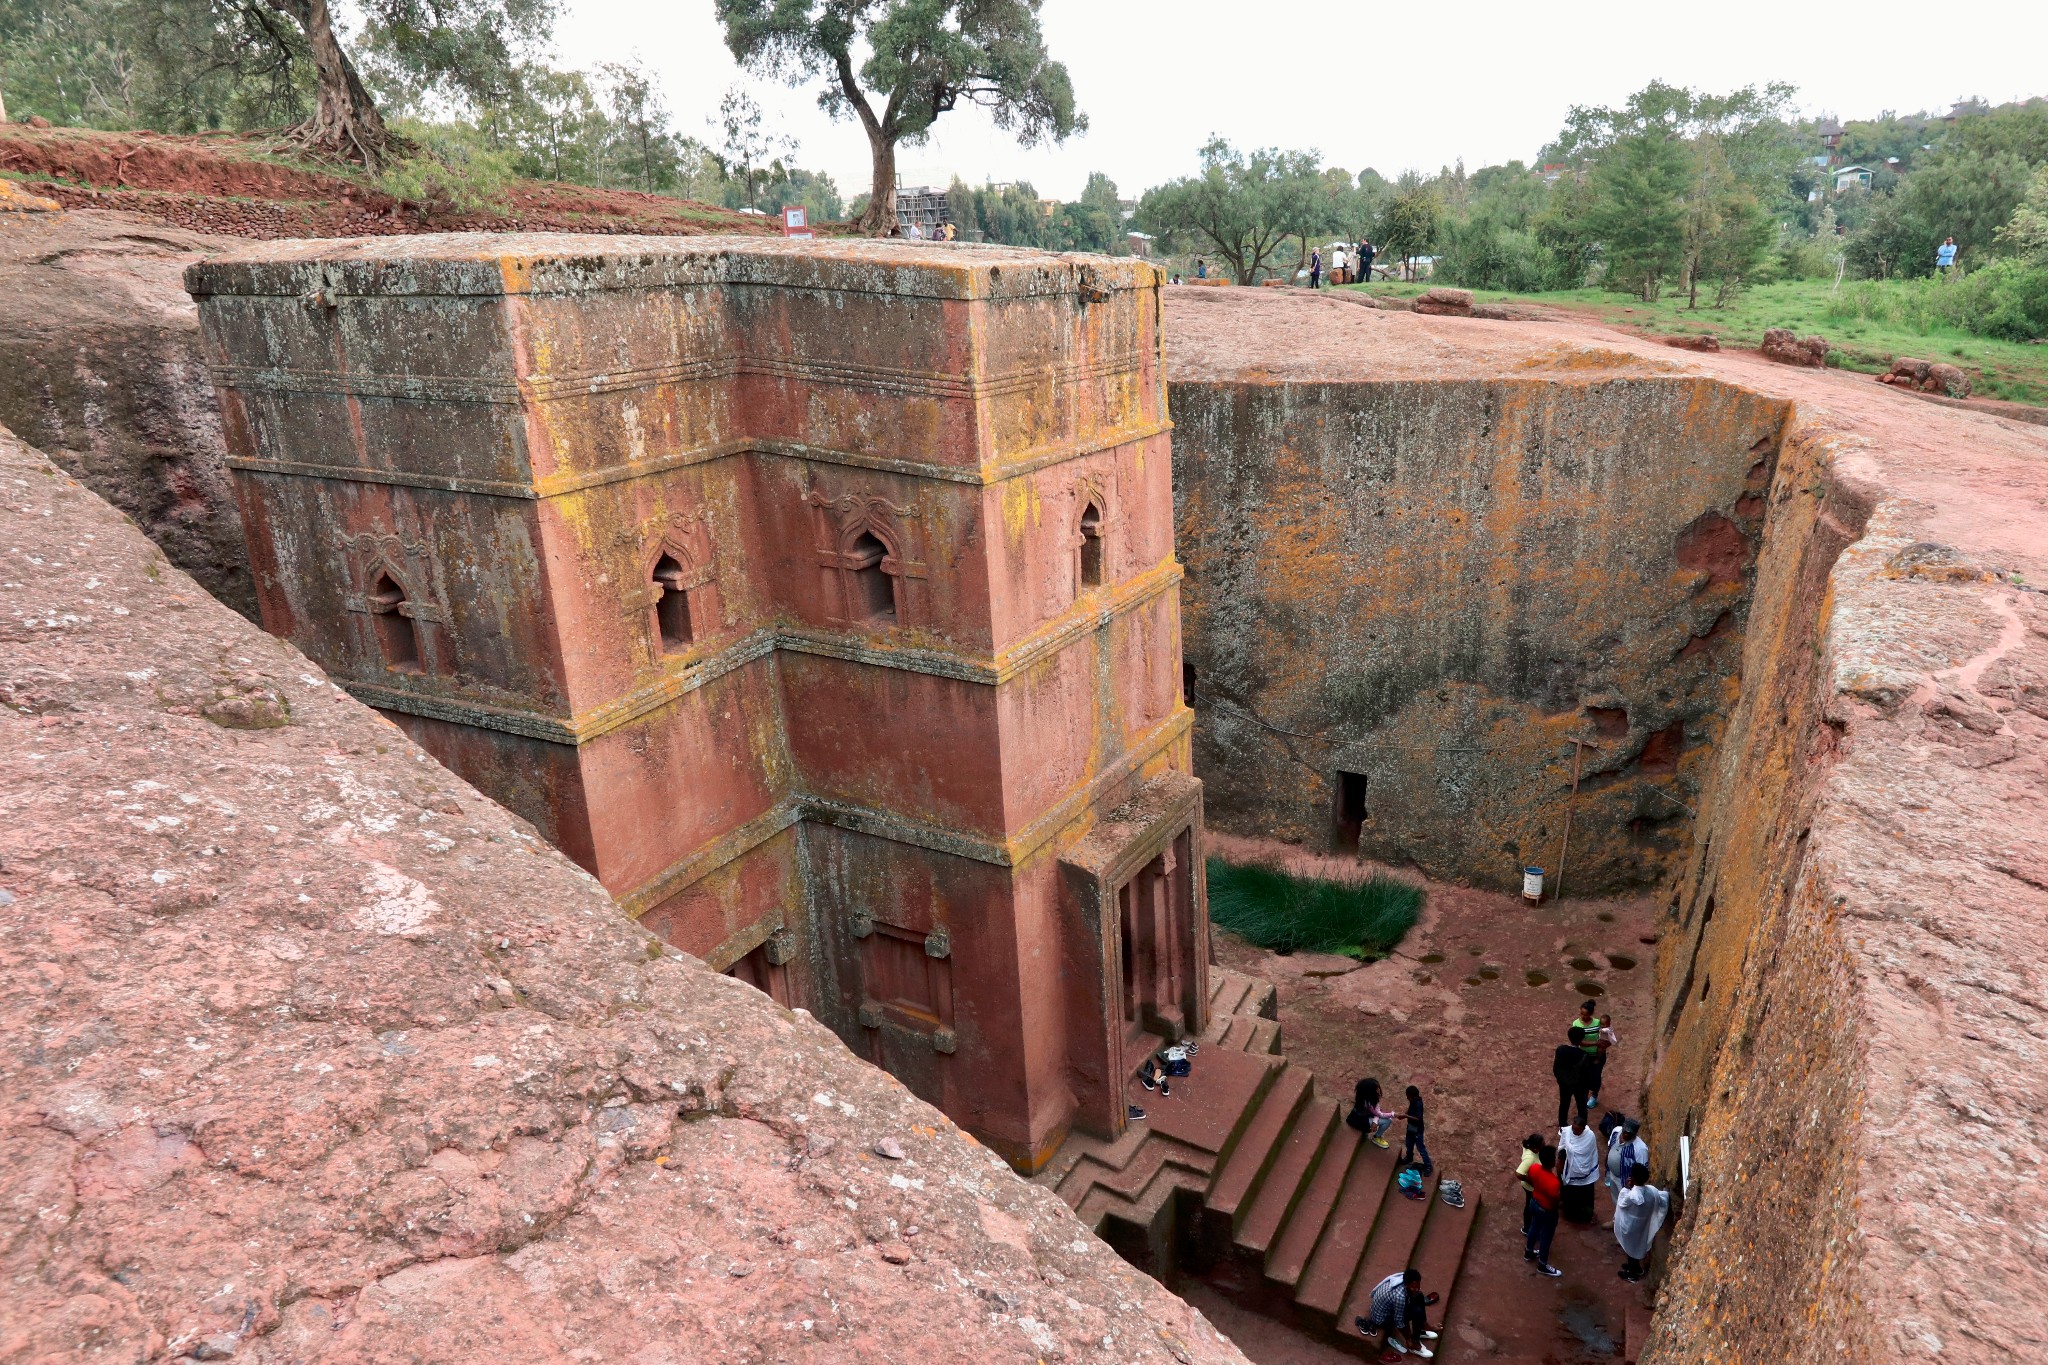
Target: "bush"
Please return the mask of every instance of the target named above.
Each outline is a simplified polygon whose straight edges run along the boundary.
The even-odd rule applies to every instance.
[[[1822,317],[1833,322],[1869,321],[1923,333],[1951,329],[2007,340],[2028,341],[2048,336],[2048,267],[2028,265],[2014,260],[1999,260],[1949,283],[1935,278],[1852,282],[1830,296],[1822,308]]]
[[[1424,894],[1417,886],[1378,874],[1359,882],[1295,877],[1267,865],[1233,865],[1211,857],[1206,863],[1211,921],[1268,950],[1333,952],[1364,959],[1378,958],[1398,943],[1418,918]]]

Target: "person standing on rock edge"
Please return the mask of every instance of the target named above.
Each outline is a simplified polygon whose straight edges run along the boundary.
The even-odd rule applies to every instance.
[[[1587,1094],[1586,1109],[1599,1107],[1599,1092],[1604,1071],[1607,1043],[1603,1034],[1608,1021],[1597,1016],[1595,1001],[1588,999],[1583,1001],[1573,1025],[1584,1031],[1582,1045],[1586,1058],[1585,1082]]]
[[[1433,1172],[1433,1164],[1425,1142],[1425,1107],[1418,1086],[1411,1085],[1406,1088],[1407,1108],[1402,1164],[1413,1164],[1416,1156],[1420,1156],[1420,1174],[1426,1177]]]
[[[1558,1089],[1557,1125],[1561,1128],[1571,1121],[1575,1105],[1577,1115],[1583,1119],[1589,1112],[1586,1076],[1589,1064],[1583,1044],[1583,1030],[1575,1023],[1568,1029],[1567,1042],[1556,1048],[1553,1061],[1553,1073]]]
[[[1541,1274],[1556,1278],[1562,1274],[1550,1264],[1550,1253],[1558,1223],[1563,1187],[1553,1169],[1558,1157],[1557,1148],[1546,1145],[1539,1154],[1538,1161],[1530,1167],[1523,1177],[1536,1208],[1525,1241],[1525,1260],[1534,1262]]]
[[[1560,1209],[1561,1217],[1576,1224],[1591,1224],[1594,1219],[1595,1192],[1600,1179],[1600,1148],[1598,1135],[1586,1125],[1584,1114],[1573,1115],[1570,1126],[1560,1131],[1559,1148],[1561,1159],[1560,1179],[1562,1186]]]

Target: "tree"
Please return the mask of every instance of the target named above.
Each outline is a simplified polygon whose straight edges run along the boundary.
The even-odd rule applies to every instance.
[[[1688,183],[1688,148],[1670,130],[1656,127],[1624,137],[1596,164],[1592,176],[1595,198],[1588,225],[1601,244],[1610,282],[1636,291],[1645,302],[1656,300],[1664,282],[1683,262],[1685,209],[1682,197]]]
[[[1400,186],[1386,203],[1374,228],[1373,237],[1380,250],[1389,256],[1404,261],[1404,275],[1413,279],[1413,258],[1432,252],[1436,246],[1443,221],[1443,208],[1435,187],[1421,183],[1420,178],[1411,174],[1403,176]]]
[[[673,185],[677,181],[684,149],[669,128],[669,113],[647,73],[636,65],[608,63],[598,67],[606,87],[606,117],[617,154],[611,159],[619,177],[647,192]]]
[[[2005,226],[1996,233],[1997,240],[2023,262],[2035,266],[2048,266],[2048,165],[2034,175],[2026,197]]]
[[[789,159],[793,158],[798,145],[794,139],[765,131],[763,110],[744,89],[736,85],[725,92],[714,126],[721,136],[718,158],[725,172],[743,191],[744,207],[755,209],[763,180],[787,178]]]
[[[1326,230],[1327,199],[1314,151],[1286,152],[1271,147],[1242,154],[1220,137],[1214,137],[1201,149],[1202,171],[1146,191],[1137,210],[1137,223],[1170,243],[1186,242],[1224,258],[1239,284],[1250,285],[1293,236]]]
[[[1086,127],[1086,118],[1077,110],[1068,73],[1045,49],[1038,17],[1041,0],[715,0],[729,48],[741,65],[800,84],[816,78],[825,81],[818,103],[831,115],[856,117],[868,137],[872,166],[871,191],[858,226],[869,234],[886,235],[895,229],[896,148],[925,141],[935,120],[964,101],[990,110],[994,123],[1029,147],[1047,139],[1057,142]]]

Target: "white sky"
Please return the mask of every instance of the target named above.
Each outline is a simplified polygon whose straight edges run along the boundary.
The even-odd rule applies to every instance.
[[[1971,5],[1875,0],[1827,6],[1788,0],[1736,0],[1690,5],[1642,0],[1551,5],[1480,0],[1451,5],[1305,4],[1267,12],[1257,0],[1044,0],[1042,16],[1051,53],[1067,65],[1091,129],[1059,148],[1021,149],[971,109],[943,116],[929,145],[898,152],[905,183],[1029,179],[1041,195],[1075,198],[1091,170],[1105,170],[1127,196],[1194,168],[1196,150],[1213,130],[1242,146],[1317,147],[1328,166],[1431,171],[1462,156],[1468,168],[1532,156],[1555,133],[1571,103],[1616,104],[1653,78],[1717,92],[1780,78],[1797,84],[1801,109],[1853,117],[1947,107],[1955,99],[1980,95],[1995,103],[2048,92],[2048,4],[2041,0],[1987,0]],[[712,140],[707,122],[727,86],[742,78],[779,130],[799,138],[798,163],[831,173],[848,198],[868,187],[868,147],[856,124],[829,121],[815,106],[815,85],[801,91],[741,74],[725,48],[710,0],[566,0],[556,35],[559,62],[575,67],[635,57],[659,77],[678,130]],[[1247,19],[1263,19],[1264,33],[1247,33]],[[1362,37],[1356,15],[1378,19]]]

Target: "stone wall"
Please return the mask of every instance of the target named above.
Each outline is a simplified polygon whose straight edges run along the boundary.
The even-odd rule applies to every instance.
[[[0,826],[0,1021],[11,1044],[0,1052],[0,1278],[7,1284],[0,1354],[9,1360],[179,1360],[407,1362],[601,1360],[645,1362],[1130,1361],[1242,1365],[1243,1357],[1204,1320],[1083,1230],[1066,1209],[811,1019],[663,944],[625,919],[595,881],[333,683],[306,656],[218,605],[101,499],[0,430]]]
[[[1196,760],[1216,827],[1327,848],[1356,846],[1364,856],[1498,888],[1518,885],[1523,865],[1555,866],[1572,812],[1566,884],[1578,895],[1653,884],[1688,850],[1687,814],[1735,687],[1764,505],[1784,404],[1704,380],[1658,373],[1623,356],[1597,357],[1569,372],[1405,381],[1200,378],[1188,364],[1174,370],[1176,538],[1187,571],[1185,656],[1197,715]],[[1574,737],[1589,740],[1573,796]]]
[[[1681,1133],[1692,1139],[1691,1187],[1664,1283],[1648,1362],[1920,1359],[2020,1362],[2048,1337],[2041,1273],[2043,1160],[2037,1132],[2048,1113],[2041,928],[2048,915],[2048,657],[2048,613],[2037,590],[2048,546],[2026,492],[2048,482],[1997,428],[1977,432],[1968,480],[1924,454],[1866,441],[1818,405],[1795,420],[1778,477],[1744,661],[1744,692],[1702,799],[1699,848],[1675,887],[1658,957],[1658,1061],[1647,1101],[1655,1164],[1673,1179]]]

